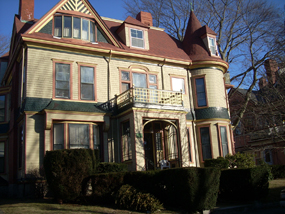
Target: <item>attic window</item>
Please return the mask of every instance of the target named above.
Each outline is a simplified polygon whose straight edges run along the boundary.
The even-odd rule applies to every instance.
[[[57,37],[70,38],[79,39],[92,42],[93,43],[100,41],[98,42],[103,42],[108,43],[108,41],[102,31],[97,25],[94,21],[82,18],[69,16],[58,16],[58,15],[54,17],[54,36]]]
[[[211,37],[209,37],[209,47],[211,54],[212,55],[216,55],[216,43],[215,38]]]
[[[143,30],[142,32],[142,30],[132,29],[131,30],[131,46],[133,47],[144,48]]]

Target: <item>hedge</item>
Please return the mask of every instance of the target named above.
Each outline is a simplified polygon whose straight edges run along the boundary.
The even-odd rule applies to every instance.
[[[273,178],[276,179],[281,178],[285,178],[285,165],[272,165],[270,166],[271,168],[271,173],[273,174]]]
[[[84,179],[83,185],[83,189],[86,189],[86,186],[91,179],[93,194],[88,197],[89,202],[98,203],[103,202],[114,203],[114,197],[122,185],[128,184],[145,193],[149,193],[153,195],[165,205],[178,207],[189,212],[204,210],[208,210],[214,207],[218,196],[220,175],[221,174],[220,169],[212,168],[177,168],[175,169],[140,172],[125,172],[101,174],[94,175]]]
[[[93,174],[96,170],[99,155],[98,150],[84,149],[65,149],[61,150],[47,151],[44,160],[44,166],[46,178],[48,185],[49,190],[53,193],[55,198],[60,200],[67,201],[74,201],[80,196],[81,192],[81,184],[84,178]]]
[[[229,166],[229,160],[226,159],[222,157],[218,157],[217,159],[206,159],[204,162],[204,166],[207,167],[213,167],[224,168],[228,168]]]
[[[113,163],[105,162],[101,162],[97,167],[97,168],[96,172],[98,173],[102,173],[119,172],[127,172],[128,170],[127,165],[123,163]]]
[[[268,185],[269,187],[268,178],[268,172],[266,168],[258,166],[253,168],[236,169],[232,169],[222,170],[220,181],[220,192],[219,199],[224,200],[237,200],[241,201],[248,200],[254,200],[259,199],[266,196],[268,192]]]

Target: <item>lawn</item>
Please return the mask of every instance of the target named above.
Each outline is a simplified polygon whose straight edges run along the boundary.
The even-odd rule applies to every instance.
[[[14,213],[12,214],[23,213],[67,213],[86,214],[90,213],[97,214],[95,213],[106,214],[141,214],[140,212],[136,212],[124,210],[120,210],[114,207],[89,206],[74,204],[63,204],[61,205],[55,202],[51,199],[32,200],[30,199],[0,199],[0,208],[5,214]],[[266,203],[280,200],[280,193],[282,189],[285,189],[285,179],[276,179],[278,180],[273,180],[269,182],[269,191],[268,195],[262,202]],[[166,210],[162,210],[158,213],[164,214],[163,213],[167,214],[174,213],[181,213],[181,212]]]

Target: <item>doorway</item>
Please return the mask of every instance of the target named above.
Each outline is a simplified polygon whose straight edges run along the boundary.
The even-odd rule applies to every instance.
[[[144,123],[144,140],[145,162],[146,170],[154,170],[160,167],[160,160],[168,160],[172,166],[178,166],[179,154],[177,127],[174,122],[168,121],[153,120],[149,121],[145,120]]]

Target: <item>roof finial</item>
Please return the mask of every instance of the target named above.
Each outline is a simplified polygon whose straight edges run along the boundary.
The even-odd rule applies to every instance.
[[[193,5],[191,1],[190,6],[190,10],[193,11],[195,11],[193,9]]]

